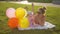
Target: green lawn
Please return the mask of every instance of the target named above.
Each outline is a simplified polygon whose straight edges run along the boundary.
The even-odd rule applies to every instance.
[[[6,2],[8,3],[6,3],[0,2],[0,34],[60,34],[60,8],[56,7],[47,7],[46,16],[46,21],[51,22],[51,23],[56,25],[57,26],[53,29],[43,30],[29,30],[19,31],[16,29],[12,31],[8,26],[7,23],[8,19],[5,14],[6,13],[6,9],[10,7],[16,8],[15,9],[19,7],[23,7],[28,6],[30,8],[27,10],[32,10],[31,7],[32,9],[31,5],[27,5],[19,4],[21,5],[17,4],[14,4]],[[35,13],[39,7],[42,7],[40,6],[35,6],[34,9],[35,7]]]

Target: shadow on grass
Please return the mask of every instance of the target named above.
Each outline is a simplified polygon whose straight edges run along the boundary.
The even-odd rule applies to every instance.
[[[38,29],[34,30],[20,30],[16,29],[10,31],[12,32],[8,32],[5,34],[57,34],[58,33],[59,34],[60,31],[57,30],[56,31],[54,27],[53,29],[41,30],[36,30]]]

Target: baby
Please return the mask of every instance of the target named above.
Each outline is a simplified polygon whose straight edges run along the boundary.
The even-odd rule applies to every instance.
[[[34,17],[33,12],[29,11],[28,14],[28,19],[30,23],[30,26],[33,26],[34,22]]]

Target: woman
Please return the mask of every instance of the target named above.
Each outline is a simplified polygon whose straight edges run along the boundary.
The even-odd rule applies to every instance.
[[[45,14],[44,16],[45,12],[45,9],[42,8],[41,7],[35,16],[35,24],[39,24],[38,25],[44,26],[45,20]]]

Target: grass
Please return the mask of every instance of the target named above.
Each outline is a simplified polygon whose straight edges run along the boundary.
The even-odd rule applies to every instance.
[[[56,25],[57,26],[53,29],[41,30],[29,30],[19,31],[16,29],[12,31],[8,26],[7,23],[8,19],[5,14],[6,13],[6,9],[10,7],[16,8],[15,9],[19,7],[23,7],[28,6],[30,8],[27,10],[32,10],[31,7],[32,9],[31,5],[29,5],[17,4],[10,3],[6,2],[8,3],[4,2],[6,3],[0,2],[0,34],[60,34],[60,8],[56,7],[47,7],[46,16],[46,21],[51,22],[51,23]],[[35,13],[39,7],[42,7],[40,6],[35,6],[34,9],[35,7]]]

